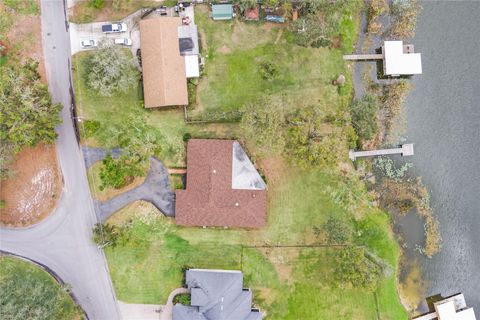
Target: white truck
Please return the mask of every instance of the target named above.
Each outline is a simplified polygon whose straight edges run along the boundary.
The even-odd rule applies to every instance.
[[[102,32],[105,33],[117,33],[126,32],[127,30],[127,25],[124,23],[112,23],[114,24],[110,24],[104,25],[102,27]]]
[[[132,45],[132,40],[129,38],[118,38],[114,40],[114,43],[119,45],[130,46]]]

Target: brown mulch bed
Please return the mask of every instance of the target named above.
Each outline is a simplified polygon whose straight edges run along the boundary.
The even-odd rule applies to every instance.
[[[53,212],[60,197],[62,188],[61,174],[59,168],[56,155],[56,149],[54,145],[44,145],[42,144],[32,148],[25,148],[17,154],[15,160],[10,167],[12,174],[9,178],[0,182],[0,199],[5,201],[5,207],[0,210],[0,224],[10,226],[28,226],[39,222]]]

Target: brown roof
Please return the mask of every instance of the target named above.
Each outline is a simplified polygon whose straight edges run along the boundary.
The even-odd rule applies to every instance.
[[[167,106],[188,105],[188,100],[186,76],[184,57],[180,56],[178,33],[178,28],[181,24],[181,17],[162,17],[160,18],[148,19],[140,21],[140,33],[143,76],[144,97],[145,107],[149,108]]]
[[[258,21],[259,19],[259,7],[258,5],[254,8],[253,8],[245,10],[245,19],[248,20]]]
[[[198,226],[218,226],[258,228],[265,225],[266,215],[266,190],[250,190],[232,189],[232,174],[233,140],[192,139],[187,144],[187,185],[185,190],[177,190],[176,195],[176,223],[181,225]]]

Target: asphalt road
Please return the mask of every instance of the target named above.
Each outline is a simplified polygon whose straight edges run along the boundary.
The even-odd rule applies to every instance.
[[[57,152],[64,179],[64,188],[58,207],[54,213],[41,223],[29,228],[19,230],[0,228],[0,249],[6,251],[24,256],[48,267],[61,277],[63,281],[71,286],[73,293],[90,319],[120,319],[116,301],[103,252],[91,242],[92,228],[97,220],[87,181],[83,158],[75,137],[69,107],[70,103],[69,84],[69,70],[70,44],[69,35],[66,31],[63,0],[42,0],[42,28],[44,43],[45,62],[50,91],[55,102],[61,102],[64,107],[62,113],[63,123],[58,129]]]

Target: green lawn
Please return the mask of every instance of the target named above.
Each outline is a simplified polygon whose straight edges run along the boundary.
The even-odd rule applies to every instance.
[[[46,272],[37,267],[32,264],[16,258],[4,256],[0,258],[0,319],[63,319],[68,320],[81,318],[81,311],[71,298],[66,291],[62,289],[54,279]]]
[[[222,22],[210,20],[205,6],[196,6],[196,22],[205,35],[203,53],[207,56],[203,76],[200,80],[198,87],[197,99],[198,105],[195,112],[234,111],[246,103],[254,101],[262,94],[276,95],[280,94],[287,95],[297,102],[298,106],[316,103],[321,100],[337,103],[342,99],[337,93],[337,88],[328,84],[341,73],[346,73],[341,51],[324,48],[308,48],[295,45],[292,40],[292,35],[288,28],[279,26],[269,27],[262,23]],[[266,76],[264,72],[271,72],[272,76]],[[345,84],[349,87],[350,83]]]
[[[357,235],[354,241],[356,245],[366,245],[373,254],[386,264],[391,272],[383,276],[377,292],[380,319],[406,319],[407,315],[398,300],[395,283],[399,249],[389,230],[390,221],[387,215],[379,210],[370,208],[367,200],[357,208],[361,215],[354,219],[344,203],[336,201],[323,189],[327,185],[343,184],[333,176],[317,171],[293,171],[285,175],[275,185],[271,185],[269,209],[269,226],[263,229],[251,231],[239,230],[188,228],[176,226],[172,219],[161,217],[153,209],[141,210],[135,205],[122,211],[121,215],[114,215],[112,222],[118,225],[129,223],[129,241],[124,245],[106,249],[106,254],[117,296],[120,300],[133,303],[162,303],[173,289],[181,286],[185,268],[206,268],[239,269],[244,272],[245,285],[254,289],[254,300],[268,315],[268,319],[331,319],[336,317],[362,319],[374,319],[376,314],[374,293],[358,288],[339,288],[332,281],[336,263],[332,254],[335,249],[322,247],[306,248],[299,247],[263,248],[257,246],[274,245],[322,245],[321,238],[316,238],[313,232],[313,226],[319,226],[331,215],[343,217],[357,226]],[[365,189],[358,189],[356,195],[366,199]]]

